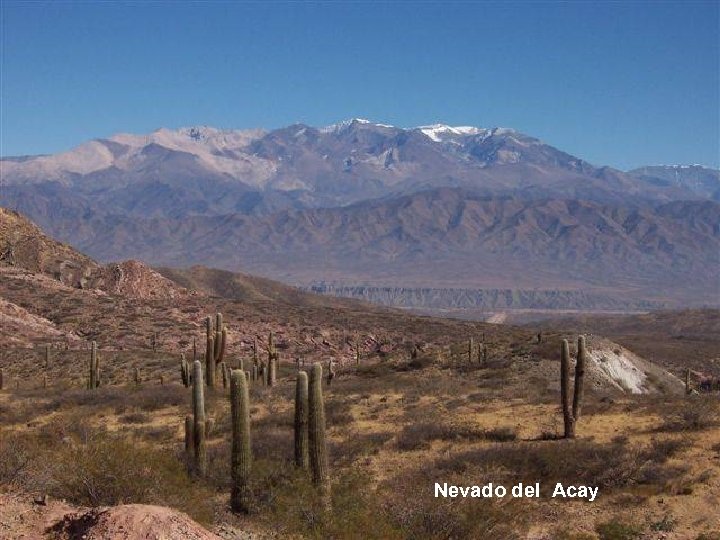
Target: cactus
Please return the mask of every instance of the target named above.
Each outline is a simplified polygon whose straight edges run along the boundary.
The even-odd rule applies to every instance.
[[[259,359],[258,356],[258,346],[257,337],[253,337],[253,362],[257,365]]]
[[[268,362],[268,370],[267,385],[271,387],[275,385],[277,377],[277,362],[275,358],[271,358]]]
[[[214,338],[212,334],[212,330],[210,329],[206,337],[206,352],[205,357],[206,367],[205,365],[206,373],[206,384],[212,388],[215,386],[215,368],[214,345]],[[206,321],[209,329],[211,327],[211,318],[207,317]]]
[[[690,374],[690,369],[686,369],[685,374],[685,393],[686,395],[690,395],[692,393],[692,389],[690,379],[691,372]]]
[[[299,371],[297,375],[296,384],[295,409],[294,434],[295,448],[295,465],[305,470],[309,469],[308,439],[308,379],[306,371]]]
[[[244,372],[235,369],[231,375],[231,404],[232,438],[231,463],[232,486],[231,495],[231,506],[234,511],[248,513],[252,502],[252,495],[249,484],[252,458],[250,436],[249,392]]]
[[[223,318],[222,314],[218,312],[215,317],[214,338],[214,358],[217,365],[221,362],[221,351],[223,348],[223,341],[222,343],[224,329]]]
[[[488,350],[486,345],[483,345],[482,354],[482,361],[483,365],[486,365],[487,363],[487,356]]]
[[[572,409],[570,403],[570,362],[569,345],[567,340],[563,338],[561,346],[561,402],[564,424],[564,434],[565,438],[574,438],[574,429],[572,413]]]
[[[4,369],[0,368],[0,390],[3,390],[4,388]]]
[[[330,386],[336,374],[334,367],[334,362],[331,358],[328,362],[328,369],[327,382],[328,386]]]
[[[50,359],[50,346],[51,345],[47,344],[45,346],[45,368],[47,368],[49,367]]]
[[[134,381],[136,385],[140,385],[141,383],[140,371],[139,368],[135,367],[134,370]]]
[[[472,363],[473,359],[474,347],[474,341],[473,337],[470,337],[468,341],[468,363]]]
[[[91,341],[91,351],[89,369],[89,381],[88,388],[93,389],[97,388],[98,384],[97,377],[98,373],[97,350],[97,345],[95,341]]]
[[[572,412],[574,421],[575,423],[579,419],[581,411],[581,404],[584,392],[584,379],[586,359],[586,347],[585,336],[579,335],[577,341],[577,354],[575,371],[574,392]]]
[[[228,332],[227,327],[223,327],[216,340],[215,341],[215,345],[216,349],[215,353],[216,357],[216,364],[224,362],[224,357],[226,348],[227,340],[227,334]]]
[[[201,362],[195,361],[193,365],[193,440],[195,464],[195,469],[200,477],[204,477],[207,469],[206,442],[205,411],[203,376]]]
[[[185,358],[184,352],[181,354],[180,365],[181,379],[182,383],[186,388],[190,386],[190,381],[191,377],[189,364]]]
[[[330,499],[330,486],[328,468],[328,461],[325,431],[325,415],[322,391],[322,367],[320,363],[316,363],[312,367],[309,384],[309,396],[308,403],[309,407],[308,420],[309,456],[313,482],[320,490],[325,507],[329,507]]]
[[[356,352],[355,350],[356,356],[356,365],[359,365],[361,356],[360,355],[360,348],[359,341],[356,341],[355,346]]]
[[[258,377],[258,368],[257,364],[253,364],[252,373],[252,379],[253,381],[257,381]]]
[[[186,415],[185,420],[185,449],[186,455],[189,460],[193,454],[194,448],[193,425],[193,415]]]
[[[225,362],[221,362],[219,366],[222,374],[222,381],[223,389],[227,389],[228,383],[228,374],[226,368]]]
[[[537,342],[538,344],[542,343],[542,332],[538,332],[537,335]]]
[[[572,405],[570,402],[570,396],[571,392],[570,383],[570,360],[569,345],[567,340],[562,340],[561,349],[561,404],[563,413],[564,425],[564,438],[574,438],[576,423],[580,415],[584,388],[584,375],[587,350],[586,352],[585,336],[578,336],[578,343],[577,357],[575,369],[575,376],[573,398]]]

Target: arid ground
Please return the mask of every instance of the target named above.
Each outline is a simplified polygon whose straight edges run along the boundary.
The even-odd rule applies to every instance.
[[[720,355],[720,317],[715,309],[632,316],[560,320],[522,327],[418,316],[349,300],[310,295],[267,280],[197,267],[188,270],[152,269],[135,261],[103,266],[48,237],[18,214],[0,209],[0,523],[0,538],[225,538],[650,539],[720,539],[720,402],[716,385]],[[274,387],[251,381],[252,508],[249,514],[234,514],[229,506],[231,440],[229,390],[221,384],[206,393],[206,410],[212,426],[208,433],[208,473],[203,479],[192,473],[184,442],[184,419],[191,411],[191,392],[181,383],[180,358],[205,353],[205,316],[221,312],[228,327],[226,361],[231,368],[250,365],[255,341],[262,360],[271,331],[280,357],[278,380]],[[306,473],[293,464],[293,421],[296,372],[333,359],[337,376],[324,386],[332,501],[328,510]],[[559,376],[561,339],[569,339],[572,358],[580,331],[587,337],[588,353],[584,398],[574,440],[563,439]],[[434,483],[457,485],[542,485],[539,498],[436,498]],[[595,501],[552,497],[556,484],[598,487]],[[90,341],[99,345],[100,387],[88,390]],[[684,379],[690,368],[689,394]]]

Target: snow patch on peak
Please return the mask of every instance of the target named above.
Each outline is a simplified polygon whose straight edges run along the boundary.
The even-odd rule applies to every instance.
[[[487,132],[488,130],[472,126],[451,126],[443,124],[431,124],[433,125],[421,126],[411,129],[418,130],[435,142],[442,142],[457,136],[477,135]]]
[[[392,128],[395,126],[373,122],[369,120],[361,118],[352,118],[338,123],[319,128],[320,133],[339,133],[355,125],[369,125],[387,128]]]

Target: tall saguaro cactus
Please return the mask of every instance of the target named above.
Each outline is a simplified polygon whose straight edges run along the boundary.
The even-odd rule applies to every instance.
[[[223,326],[220,331],[216,330],[215,349],[215,359],[216,365],[224,362],[224,357],[226,348],[227,338],[227,327]]]
[[[180,366],[181,375],[181,379],[182,383],[186,388],[190,386],[191,376],[190,365],[186,359],[184,353],[181,353]]]
[[[194,447],[193,424],[193,415],[186,415],[185,420],[185,451],[189,462],[194,453]]]
[[[474,347],[474,341],[473,337],[469,337],[468,342],[468,363],[472,363],[473,359]]]
[[[330,386],[336,374],[334,361],[331,358],[328,362],[328,369],[327,382],[328,386]]]
[[[305,470],[309,469],[308,428],[308,379],[306,371],[299,371],[297,375],[296,385],[295,406],[294,432],[295,452],[295,465]]]
[[[249,483],[251,470],[252,455],[251,451],[250,428],[249,395],[248,386],[244,371],[234,369],[231,373],[231,404],[232,438],[231,463],[232,484],[231,497],[231,506],[234,511],[249,513],[252,501],[252,495]]]
[[[89,367],[89,389],[95,389],[99,385],[98,376],[98,370],[97,345],[96,341],[91,341],[91,351]]]
[[[277,361],[273,354],[273,357],[268,360],[268,366],[267,385],[271,387],[275,385],[277,378]]]
[[[221,313],[216,313],[215,318],[215,324],[214,328],[211,316],[206,317],[206,352],[205,356],[206,370],[206,384],[213,389],[216,385],[217,373],[216,375],[217,367],[223,362],[226,347],[227,337],[227,329],[223,324],[223,317]]]
[[[577,355],[575,372],[574,391],[572,412],[575,423],[579,419],[581,411],[581,404],[584,392],[584,379],[586,359],[586,345],[585,336],[579,335],[577,341]]]
[[[584,388],[584,377],[586,357],[587,353],[584,335],[578,337],[578,344],[577,357],[575,371],[574,392],[571,391],[570,372],[570,360],[569,345],[567,340],[562,340],[561,349],[561,404],[563,413],[564,425],[564,438],[575,438],[575,433],[576,423],[580,415]],[[572,403],[570,401],[571,392],[573,394]]]
[[[205,476],[207,470],[205,412],[204,391],[202,367],[200,361],[195,361],[193,367],[193,440],[195,464],[195,468],[199,476]]]
[[[209,315],[206,319],[206,351],[205,356],[206,384],[211,388],[215,386],[215,360],[214,349],[215,339],[212,326],[212,320]]]
[[[0,368],[0,390],[3,390],[4,388],[4,369]]]
[[[572,411],[570,403],[570,362],[569,345],[567,340],[563,338],[561,346],[561,402],[564,424],[564,434],[565,438],[570,438],[574,437],[574,420],[572,415]]]
[[[313,365],[310,375],[309,388],[308,438],[309,442],[309,456],[313,482],[320,490],[325,506],[330,507],[330,488],[326,436],[325,414],[322,390],[322,367],[319,362]]]

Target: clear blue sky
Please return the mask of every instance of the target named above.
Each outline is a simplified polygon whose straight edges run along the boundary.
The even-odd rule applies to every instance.
[[[58,152],[90,139],[122,132],[144,133],[157,128],[204,124],[228,128],[279,127],[299,121],[320,126],[354,116],[405,127],[438,122],[460,125],[513,127],[595,163],[627,168],[648,163],[700,163],[718,167],[719,81],[719,2],[667,2],[465,3],[401,2],[305,3],[157,2],[153,3],[65,2],[45,3],[2,0],[1,117],[2,155]]]

